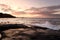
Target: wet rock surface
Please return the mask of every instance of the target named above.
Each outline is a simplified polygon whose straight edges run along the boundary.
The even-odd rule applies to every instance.
[[[12,26],[11,28],[6,30],[6,29],[2,31],[1,32],[2,37],[1,35],[0,39],[3,40],[60,40],[60,31],[58,30],[53,30],[45,28],[39,28],[41,27],[37,28],[35,25],[35,27],[31,26],[33,27],[26,27],[28,26],[18,28],[18,25],[17,28],[12,29]],[[24,26],[23,24],[22,26]],[[11,26],[11,25],[10,24],[10,26]],[[5,27],[6,27],[6,26],[5,25]],[[8,27],[9,27],[9,26],[8,25]]]

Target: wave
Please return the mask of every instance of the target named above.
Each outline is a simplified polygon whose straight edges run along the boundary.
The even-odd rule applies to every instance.
[[[44,27],[55,30],[59,30],[60,29],[60,25],[54,25],[47,21],[45,23],[41,24],[38,23],[30,24],[36,26]]]

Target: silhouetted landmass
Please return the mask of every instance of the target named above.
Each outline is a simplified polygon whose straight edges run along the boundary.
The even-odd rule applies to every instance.
[[[0,28],[0,32],[2,33],[0,33],[2,36],[1,35],[1,40],[60,40],[60,31],[58,30],[54,30],[46,28],[35,26],[28,27],[27,25],[21,24],[11,24],[7,25],[1,25]]]
[[[6,14],[0,13],[0,18],[15,18],[15,17],[9,14]]]

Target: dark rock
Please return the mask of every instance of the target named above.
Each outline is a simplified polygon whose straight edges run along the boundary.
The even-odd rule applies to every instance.
[[[6,29],[0,32],[2,33],[2,38],[1,38],[2,40],[60,40],[60,31],[57,30],[51,30],[51,29],[48,29],[48,28],[46,29],[45,28],[35,28],[32,26],[32,28],[29,27],[27,26],[22,24],[19,25],[17,26],[17,24],[15,24],[15,26],[10,24],[9,26],[6,25],[4,25],[4,27],[3,26],[1,26],[3,29],[4,27],[9,27],[9,29],[6,28]],[[38,26],[35,26],[35,27],[38,27]],[[11,26],[13,26],[11,27]],[[11,28],[10,27],[11,27]],[[12,28],[13,27],[13,28]],[[15,27],[15,28],[14,28]]]
[[[15,18],[15,17],[9,14],[6,14],[0,13],[0,18]]]

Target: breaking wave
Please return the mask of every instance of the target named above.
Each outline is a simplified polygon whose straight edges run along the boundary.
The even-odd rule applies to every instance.
[[[36,26],[44,27],[55,30],[59,30],[60,29],[60,25],[54,25],[47,21],[45,23],[41,24],[37,23],[34,24],[30,24]]]

